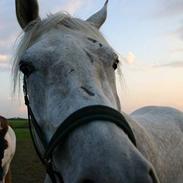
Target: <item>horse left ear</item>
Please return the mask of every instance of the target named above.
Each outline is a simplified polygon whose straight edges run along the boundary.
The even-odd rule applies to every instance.
[[[39,18],[39,8],[37,0],[15,0],[16,4],[16,13],[18,21],[22,29],[24,29],[30,22]]]
[[[86,20],[91,23],[96,27],[99,29],[103,24],[105,22],[107,15],[107,8],[108,0],[106,0],[106,1],[102,9],[97,12],[89,18]]]

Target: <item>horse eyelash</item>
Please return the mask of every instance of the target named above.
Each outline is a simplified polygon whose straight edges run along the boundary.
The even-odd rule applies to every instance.
[[[87,39],[92,42],[95,43],[98,41],[92,38],[88,37]]]
[[[97,43],[98,41],[92,38],[88,37],[87,39],[92,42],[95,43]],[[102,47],[103,45],[99,42],[99,46]]]

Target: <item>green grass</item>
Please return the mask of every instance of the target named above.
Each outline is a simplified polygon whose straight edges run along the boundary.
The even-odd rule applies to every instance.
[[[11,163],[12,177],[12,183],[42,183],[44,182],[45,172],[44,168],[41,163],[36,153],[32,144],[31,140],[27,139],[28,140],[19,140],[18,138],[17,143],[17,144],[15,156],[13,159],[13,162]]]
[[[16,138],[19,140],[23,140],[30,139],[30,135],[29,130],[28,128],[15,128],[14,130],[16,134]]]
[[[28,127],[28,123],[26,119],[23,119],[18,118],[14,119],[10,119],[8,120],[11,126],[14,130],[16,134],[16,138],[17,144],[15,156],[12,163],[11,162],[12,176],[13,183],[31,183],[35,182],[36,183],[40,183],[44,182],[45,171],[38,158],[33,147]]]
[[[7,121],[9,121],[11,126],[14,128],[28,128],[28,121],[25,119],[10,119]]]
[[[10,119],[8,120],[10,124],[10,125],[14,130],[15,131],[17,140],[25,140],[30,139],[30,135],[28,127],[28,121],[26,119],[22,119],[18,118],[19,119],[13,118],[15,119]]]

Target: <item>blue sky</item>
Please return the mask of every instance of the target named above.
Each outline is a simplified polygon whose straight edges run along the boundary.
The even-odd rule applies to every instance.
[[[118,81],[119,93],[123,110],[129,112],[142,106],[149,105],[166,105],[175,107],[183,111],[183,0],[109,0],[108,15],[107,20],[101,30],[104,35],[111,45],[117,52],[120,56],[122,64],[123,78],[122,86],[120,85],[121,81]],[[1,9],[0,14],[0,86],[0,114],[7,117],[22,116],[26,117],[26,110],[22,101],[22,97],[18,98],[12,96],[11,91],[10,62],[16,47],[15,41],[21,30],[16,20],[14,4],[14,0],[1,0],[0,5]],[[41,16],[44,17],[51,12],[53,13],[61,10],[66,11],[75,16],[85,19],[102,7],[104,2],[103,0],[54,0],[50,1],[44,0],[39,0]]]

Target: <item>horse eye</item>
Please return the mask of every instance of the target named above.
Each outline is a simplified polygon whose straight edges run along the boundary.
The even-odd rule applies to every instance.
[[[35,70],[34,66],[30,63],[28,63],[24,61],[20,61],[19,66],[20,71],[26,76],[29,77]]]
[[[118,57],[114,62],[113,65],[113,69],[116,70],[118,66],[119,62],[119,61]]]

